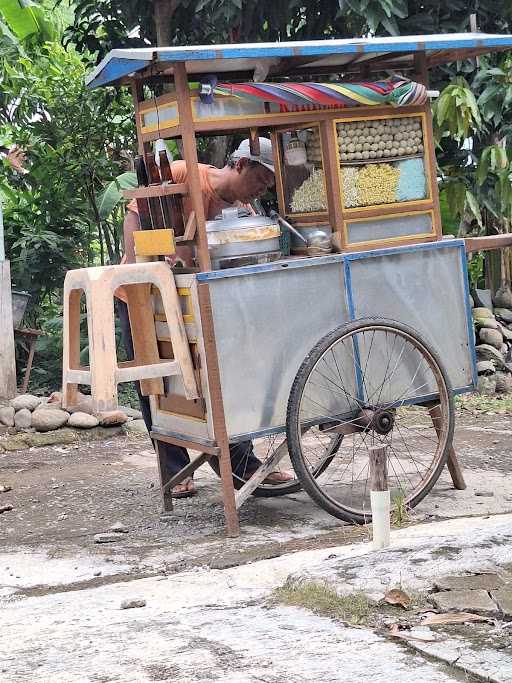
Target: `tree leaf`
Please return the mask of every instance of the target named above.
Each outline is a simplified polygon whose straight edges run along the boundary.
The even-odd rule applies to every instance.
[[[106,220],[123,197],[121,190],[125,189],[129,189],[137,187],[137,178],[135,172],[125,172],[109,183],[100,197],[98,205],[98,209],[101,220]]]
[[[479,227],[483,227],[481,213],[480,208],[476,199],[472,192],[470,190],[466,190],[466,194],[465,196],[467,205],[470,210],[472,214],[476,219],[478,223]]]

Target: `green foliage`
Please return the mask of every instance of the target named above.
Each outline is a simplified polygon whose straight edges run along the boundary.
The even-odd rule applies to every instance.
[[[136,174],[133,172],[126,172],[120,175],[107,185],[99,199],[98,209],[99,215],[102,221],[106,221],[123,200],[122,190],[134,188],[138,186]]]
[[[457,140],[465,140],[471,133],[480,128],[481,124],[481,117],[477,102],[466,80],[459,76],[455,82],[446,87],[434,104],[433,108],[434,120],[437,125],[437,132],[439,137],[449,135]]]

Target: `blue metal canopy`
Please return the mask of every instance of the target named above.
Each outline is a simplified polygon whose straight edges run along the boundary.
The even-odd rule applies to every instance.
[[[413,66],[415,52],[425,52],[429,67],[491,52],[512,49],[512,36],[477,33],[462,33],[412,36],[363,38],[290,42],[242,44],[126,49],[118,49],[110,52],[86,79],[87,86],[92,87],[122,83],[153,64],[156,73],[172,75],[172,62],[185,62],[188,74],[224,74],[224,80],[229,80],[229,74],[249,76],[255,80],[263,80],[267,77],[308,73],[342,72],[365,62],[374,69],[380,68],[405,70]]]

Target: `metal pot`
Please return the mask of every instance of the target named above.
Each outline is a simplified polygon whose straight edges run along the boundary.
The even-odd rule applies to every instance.
[[[295,234],[291,233],[291,249],[292,253],[300,255],[314,255],[332,252],[332,227],[328,224],[303,224],[301,225],[295,225],[295,228],[303,237],[306,240],[307,244],[300,240]]]
[[[215,260],[227,257],[243,256],[249,254],[262,254],[279,251],[279,243],[280,229],[279,224],[276,220],[260,215],[251,215],[247,209],[234,207],[222,209],[222,215],[211,221],[207,221],[206,226],[210,255]]]

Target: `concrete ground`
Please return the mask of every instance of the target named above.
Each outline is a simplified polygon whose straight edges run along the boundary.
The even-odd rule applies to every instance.
[[[304,609],[268,602],[273,590],[289,578],[327,583],[337,591],[367,592],[375,598],[388,587],[404,583],[409,591],[429,591],[433,573],[508,571],[510,539],[506,530],[512,518],[512,464],[509,456],[512,416],[461,411],[455,440],[469,488],[454,492],[447,472],[411,516],[412,526],[395,532],[394,543],[404,549],[396,554],[371,553],[367,529],[350,527],[317,508],[304,493],[276,499],[251,499],[241,511],[242,534],[239,539],[225,539],[219,482],[207,467],[198,472],[198,497],[177,502],[174,515],[161,519],[155,458],[147,440],[117,436],[109,441],[17,451],[0,455],[0,484],[13,489],[0,495],[0,504],[14,507],[0,515],[0,605],[3,613],[0,634],[0,680],[15,683],[23,681],[259,681],[343,681],[388,680],[392,675],[397,681],[512,680],[509,631],[499,614],[491,624],[460,626],[441,635],[448,656],[442,658],[431,643],[399,640],[374,627],[356,628]],[[128,530],[115,543],[96,544],[93,537],[118,522]],[[144,598],[146,607],[120,610],[122,599]],[[342,569],[332,566],[340,557],[349,564]],[[373,574],[382,577],[379,586],[369,581]],[[475,664],[469,653],[482,651]],[[428,562],[408,562],[419,555]],[[481,660],[493,664],[482,669]]]

